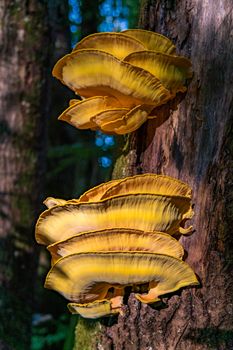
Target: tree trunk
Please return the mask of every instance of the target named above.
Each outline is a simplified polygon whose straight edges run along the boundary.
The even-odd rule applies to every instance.
[[[187,253],[187,261],[199,277],[201,284],[201,288],[187,288],[174,294],[169,298],[162,298],[167,306],[156,309],[138,302],[131,293],[125,312],[125,316],[119,316],[117,322],[112,325],[102,326],[102,332],[95,345],[97,349],[136,350],[204,350],[211,349],[226,350],[233,349],[233,271],[232,267],[233,247],[232,243],[233,193],[232,171],[233,167],[233,142],[232,65],[233,43],[232,38],[233,18],[233,5],[231,0],[198,0],[162,1],[148,0],[143,2],[140,27],[162,33],[173,40],[180,53],[192,59],[194,75],[186,95],[175,111],[170,111],[169,105],[160,108],[160,117],[145,124],[134,134],[130,136],[128,154],[120,157],[115,168],[115,177],[149,172],[170,175],[189,183],[193,189],[193,202],[195,206],[195,216],[193,220],[195,231],[192,235],[180,239]]]
[[[33,235],[35,218],[38,214],[44,169],[44,146],[45,132],[44,107],[46,103],[45,75],[48,45],[46,8],[42,1],[30,0],[24,0],[18,1],[2,0],[0,6],[0,74],[1,78],[0,87],[0,109],[1,113],[0,124],[0,191],[1,199],[0,222],[0,324],[0,349],[21,350],[26,350],[30,348],[31,324],[33,305],[33,288],[36,270],[37,250]]]

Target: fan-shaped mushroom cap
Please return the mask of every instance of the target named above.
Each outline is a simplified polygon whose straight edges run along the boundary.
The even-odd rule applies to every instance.
[[[114,132],[114,131],[116,128],[121,126],[124,122],[125,117],[128,113],[131,110],[128,108],[114,108],[116,109],[111,109],[101,112],[93,118],[93,120],[100,130],[104,131],[106,130],[102,127],[105,125],[111,123],[112,125],[113,126],[109,128],[108,132]]]
[[[121,297],[116,297],[111,300],[103,299],[105,300],[98,300],[91,303],[82,304],[74,303],[69,303],[68,306],[69,311],[73,314],[78,314],[85,318],[95,319],[98,318],[111,315],[113,314],[122,313],[121,307],[122,305],[123,298]],[[117,304],[113,299],[117,299]]]
[[[174,94],[179,91],[185,92],[186,88],[184,85],[185,81],[192,76],[191,68],[191,64],[190,60],[184,57],[180,56],[174,56],[168,55],[164,53],[152,51],[142,51],[138,52],[135,52],[125,57],[124,61],[136,66],[144,69],[148,71],[161,81],[164,86],[168,89]]]
[[[92,34],[88,36],[83,39],[74,47],[73,51],[84,49],[100,49],[106,52],[111,54],[120,59],[124,58],[131,53],[136,51],[145,50],[143,43],[132,37],[126,35],[122,33],[112,32],[105,32],[103,33],[98,33]]]
[[[131,109],[130,108],[116,107],[120,105],[116,98],[99,96],[90,98],[74,103],[70,106],[60,115],[58,119],[65,121],[77,128],[81,129],[96,128],[96,127],[105,132],[111,133],[122,134],[136,130],[141,125],[145,122],[149,114],[153,108],[153,106],[141,105],[135,107]]]
[[[144,193],[162,195],[176,196],[180,196],[184,197],[191,198],[192,192],[191,187],[185,183],[179,180],[165,175],[147,174],[142,174],[134,176],[125,178],[120,180],[116,183],[109,187],[102,196],[101,199],[109,198],[114,196],[127,194],[140,193]]]
[[[61,120],[65,121],[77,128],[83,129],[95,127],[97,126],[93,119],[93,118],[106,111],[111,111],[115,108],[120,106],[119,101],[112,97],[106,96],[95,96],[97,97],[92,97],[81,101],[77,100],[76,103],[71,103],[69,107],[57,118]],[[126,108],[124,111],[125,114],[125,110],[128,111]]]
[[[98,185],[83,193],[79,198],[79,200],[80,202],[99,201],[107,190],[111,187],[118,183],[119,182],[123,180],[121,179],[116,179]]]
[[[170,256],[141,252],[135,253],[112,252],[108,253],[83,253],[70,255],[60,259],[51,269],[46,278],[45,287],[51,289],[55,290],[71,301],[79,303],[84,303],[104,299],[110,287],[121,287],[150,282],[157,282],[156,291],[157,297],[163,294],[172,292],[182,287],[189,285],[197,285],[198,281],[192,269],[183,261]],[[155,290],[152,297],[155,298]]]
[[[180,243],[169,235],[161,232],[145,232],[138,230],[124,229],[121,228],[117,229],[112,229],[97,231],[90,231],[81,233],[66,240],[58,242],[47,247],[52,256],[52,261],[53,265],[59,258],[72,254],[85,252],[124,251],[147,251],[153,253],[164,254],[178,258],[182,258],[184,252]]]
[[[119,100],[123,106],[127,107],[137,105],[142,103],[156,105],[162,104],[169,98],[170,93],[167,89],[163,87],[159,80],[150,73],[140,68],[133,66],[126,62],[121,61],[112,55],[99,50],[94,50],[85,49],[75,51],[70,54],[65,56],[57,62],[53,70],[53,75],[78,94],[87,98],[89,97],[102,95],[107,96],[112,96]]]
[[[36,239],[38,243],[48,245],[71,237],[81,232],[92,230],[99,230],[113,228],[124,228],[139,229],[145,231],[159,231],[172,234],[178,231],[183,233],[187,233],[191,231],[192,227],[186,229],[180,228],[180,223],[185,219],[191,218],[193,214],[189,198],[183,197],[154,195],[150,194],[133,194],[129,195],[119,196],[97,202],[70,204],[70,203],[60,206],[56,206],[46,210],[40,216],[36,225]]]
[[[105,133],[112,132],[116,134],[124,134],[135,131],[137,129],[147,120],[148,116],[148,115],[153,108],[152,106],[143,105],[139,105],[126,112],[128,113],[122,113],[122,116],[117,119],[113,120],[101,122],[100,127]]]
[[[175,52],[175,45],[166,37],[160,34],[145,30],[137,29],[130,29],[122,32],[122,33],[132,37],[142,42],[148,51],[149,50],[160,51],[169,54],[174,54]]]
[[[51,208],[51,207],[59,205],[63,205],[67,203],[67,201],[63,199],[55,198],[51,197],[47,197],[43,202],[43,204],[44,204],[48,207],[46,208]]]

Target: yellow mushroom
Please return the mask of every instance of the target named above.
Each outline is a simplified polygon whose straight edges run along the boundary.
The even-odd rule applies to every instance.
[[[101,113],[111,111],[115,108],[120,106],[119,101],[112,97],[106,96],[96,96],[84,100],[73,102],[70,105],[58,118],[60,120],[65,121],[77,128],[82,129],[86,129],[95,127],[99,124],[92,120]],[[118,116],[112,115],[116,118]]]
[[[123,314],[121,307],[123,304],[123,298],[121,297],[116,297],[109,300],[105,299],[103,300],[99,300],[89,303],[82,304],[74,303],[69,303],[68,306],[69,311],[73,314],[78,314],[85,318],[95,319],[98,318],[111,315],[121,313],[119,314]]]
[[[143,43],[139,41],[135,38],[129,36],[122,33],[112,32],[106,32],[102,33],[98,33],[92,34],[88,36],[83,39],[74,47],[73,52],[82,49],[100,49],[106,52],[111,54],[120,59],[122,59],[131,53],[137,51],[145,50],[145,47]]]
[[[98,231],[93,231],[83,232],[66,240],[60,241],[48,246],[47,248],[51,254],[52,258],[52,264],[56,263],[57,260],[70,254],[86,252],[113,251],[145,251],[160,254],[164,254],[181,259],[184,253],[182,246],[178,241],[169,235],[161,232],[145,232],[137,230],[118,228],[120,229],[106,229]]]
[[[146,174],[142,174],[130,177],[119,180],[115,183],[111,183],[111,185],[102,195],[101,199],[109,198],[118,195],[138,193],[144,193],[162,195],[176,196],[180,196],[184,197],[191,198],[192,192],[191,187],[185,183],[179,180],[166,175]]]
[[[175,52],[175,47],[173,43],[166,37],[160,34],[145,30],[139,29],[130,29],[122,32],[124,34],[128,36],[130,36],[138,40],[143,43],[147,50],[160,51],[169,54],[174,54]]]
[[[150,114],[154,108],[166,103],[175,96],[177,92],[186,90],[185,83],[187,78],[191,77],[191,64],[188,59],[175,55],[175,47],[171,41],[162,35],[150,31],[135,29],[137,30],[127,30],[120,33],[100,33],[92,34],[81,40],[75,47],[71,54],[66,55],[57,62],[53,69],[53,75],[77,94],[87,99],[77,102],[72,101],[70,107],[65,110],[59,118],[78,128],[83,129],[101,130],[106,133],[113,134],[124,134],[135,131],[148,119],[155,118],[154,114]],[[113,101],[106,104],[106,99]]]
[[[123,180],[121,179],[115,179],[101,184],[94,187],[85,192],[79,198],[79,200],[80,202],[99,201],[107,190],[111,187],[118,183],[119,182]]]
[[[162,104],[167,100],[171,93],[161,84],[159,80],[150,73],[145,70],[122,61],[110,54],[100,50],[83,49],[75,51],[70,54],[65,56],[57,62],[53,70],[53,75],[60,80],[71,89],[80,95],[86,98],[101,95],[114,97],[119,100],[122,106],[126,107],[135,106],[142,103],[157,106]]]
[[[125,57],[124,61],[136,66],[144,69],[148,71],[161,81],[161,83],[172,93],[170,94],[175,94],[179,91],[185,92],[186,88],[184,85],[187,79],[192,76],[191,65],[190,60],[184,57],[180,56],[174,56],[159,52],[153,51],[141,51],[139,52],[135,52]]]
[[[45,287],[56,291],[63,295],[66,299],[76,303],[87,303],[99,300],[105,299],[110,288],[122,288],[143,283],[154,282],[152,286],[153,290],[152,298],[150,295],[150,290],[147,296],[141,297],[142,302],[146,297],[146,302],[154,302],[160,296],[177,290],[185,286],[198,284],[197,278],[189,265],[181,260],[165,255],[140,252],[107,252],[105,253],[90,253],[72,254],[58,260],[56,264],[50,270],[46,278]]]
[[[167,196],[148,194],[129,194],[110,198],[96,202],[80,203],[70,203],[60,206],[55,206],[43,212],[38,219],[36,226],[36,239],[38,243],[48,245],[71,237],[81,232],[92,230],[99,230],[113,228],[124,228],[139,229],[145,231],[159,231],[171,234],[178,232],[185,234],[192,230],[192,226],[184,229],[180,225],[183,220],[191,218],[193,215],[189,197]]]
[[[102,131],[106,133],[111,132],[115,133],[116,134],[123,134],[135,131],[137,129],[147,120],[149,114],[153,108],[152,106],[143,105],[139,105],[127,111],[127,113],[122,114],[122,116],[117,119],[113,119],[106,122],[101,122],[100,127]]]
[[[51,197],[47,197],[43,202],[43,204],[44,204],[48,207],[46,208],[51,208],[58,205],[63,205],[67,203],[67,201],[63,199],[55,198]]]

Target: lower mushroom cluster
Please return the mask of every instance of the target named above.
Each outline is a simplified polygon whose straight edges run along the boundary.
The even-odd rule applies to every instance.
[[[185,221],[193,216],[191,204],[191,188],[186,184],[168,176],[149,174],[145,174],[107,182],[100,185],[83,194],[80,198],[67,201],[49,197],[44,202],[48,209],[41,214],[36,225],[36,239],[38,243],[46,245],[52,257],[52,266],[46,278],[45,287],[56,290],[70,301],[68,308],[73,313],[77,313],[87,318],[94,318],[122,312],[124,291],[125,287],[131,286],[136,298],[144,303],[153,303],[159,300],[160,296],[177,290],[185,286],[198,284],[195,274],[188,264],[182,260],[184,252],[180,243],[170,235],[177,233],[184,234],[191,232],[192,227],[184,228]]]

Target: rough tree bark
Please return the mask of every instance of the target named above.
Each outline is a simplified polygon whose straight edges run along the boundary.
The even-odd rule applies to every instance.
[[[211,349],[226,350],[233,349],[233,285],[232,266],[233,248],[232,244],[233,192],[232,172],[233,168],[233,135],[232,66],[233,42],[232,38],[233,18],[233,5],[231,0],[193,0],[167,1],[146,0],[143,4],[140,27],[165,34],[174,41],[180,53],[191,58],[193,65],[194,75],[185,97],[174,112],[166,106],[160,109],[160,117],[158,121],[151,121],[141,127],[135,134],[130,136],[129,147],[119,159],[115,168],[115,177],[149,172],[167,174],[188,182],[193,187],[193,202],[195,206],[195,216],[192,223],[196,231],[189,237],[182,237],[181,241],[187,252],[187,261],[193,268],[201,280],[201,288],[188,288],[176,293],[169,298],[165,298],[166,308],[155,309],[139,303],[131,294],[123,317],[119,316],[117,323],[107,326],[101,326],[102,332],[95,345],[97,349],[136,350],[204,350]]]
[[[19,1],[3,0],[0,4],[0,96],[0,109],[1,113],[0,124],[0,191],[1,199],[0,222],[0,340],[0,350],[25,350],[30,349],[31,321],[33,306],[33,286],[36,273],[37,251],[33,235],[35,218],[38,214],[44,167],[44,136],[45,132],[44,109],[46,99],[45,78],[48,42],[46,8],[45,3],[34,0],[23,0]]]

